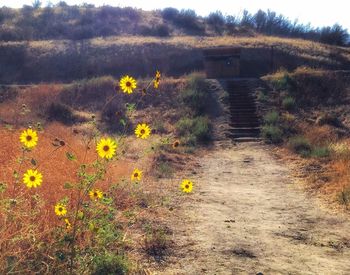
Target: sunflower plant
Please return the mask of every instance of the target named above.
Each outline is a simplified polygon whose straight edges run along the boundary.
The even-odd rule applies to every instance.
[[[106,251],[116,251],[116,244],[122,244],[124,240],[116,215],[118,211],[116,204],[117,199],[111,195],[115,184],[108,188],[102,186],[107,179],[107,174],[114,161],[122,157],[127,135],[126,131],[130,122],[125,120],[123,132],[118,136],[106,136],[99,131],[95,114],[89,122],[91,129],[83,143],[86,151],[81,155],[76,154],[74,149],[69,144],[59,137],[52,137],[52,147],[48,151],[47,157],[38,160],[35,156],[37,147],[42,146],[41,139],[42,126],[38,123],[35,127],[31,125],[19,133],[19,145],[21,145],[21,155],[17,160],[18,167],[13,173],[14,181],[12,186],[4,182],[0,182],[0,195],[10,190],[11,198],[3,202],[0,196],[0,203],[4,206],[4,213],[10,217],[4,224],[4,228],[9,228],[16,222],[20,223],[12,227],[18,229],[18,234],[28,234],[17,238],[33,247],[40,247],[40,253],[50,255],[47,260],[52,265],[60,268],[50,270],[57,273],[62,272],[61,267],[65,267],[64,273],[84,274],[89,272],[83,269],[90,266],[92,258]],[[45,190],[49,171],[45,170],[45,165],[56,152],[60,152],[66,156],[66,160],[75,164],[77,168],[74,181],[62,182],[62,189],[65,193],[56,202],[52,199],[45,204],[50,204],[49,211],[44,209],[45,203],[39,194],[38,190]],[[127,75],[122,77],[116,86],[118,91],[126,96],[135,95],[139,96],[136,101],[126,105],[128,116],[132,117],[143,97],[149,95],[148,91],[151,87],[158,90],[161,78],[161,74],[158,70],[153,79],[145,86],[140,85],[132,76]],[[141,120],[133,130],[134,138],[144,140],[152,138],[152,126]],[[133,182],[137,189],[144,180],[145,174],[141,167],[135,167],[126,181],[121,181],[126,186]],[[51,231],[44,225],[35,224],[35,218],[45,214],[45,219],[55,223],[56,227]],[[193,185],[192,181],[186,179],[181,184],[181,190],[186,193],[191,193]],[[30,219],[32,230],[21,231],[23,226],[20,222]],[[86,161],[86,155],[91,148],[95,152],[96,158],[91,162]],[[19,270],[27,263],[23,262],[17,264],[13,263],[9,270]],[[45,239],[49,236],[54,236],[55,242],[49,245],[45,244]],[[22,216],[16,216],[14,210],[20,207],[24,210]],[[180,142],[176,140],[171,146],[175,149],[179,146]],[[161,139],[161,144],[171,145],[170,138],[166,142]],[[106,102],[102,110],[115,98],[115,96]],[[34,230],[42,239],[32,236]],[[60,190],[56,190],[59,195]]]

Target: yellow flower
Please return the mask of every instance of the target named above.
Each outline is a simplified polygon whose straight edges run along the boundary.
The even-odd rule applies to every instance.
[[[159,71],[157,69],[156,73],[155,78],[153,82],[154,83],[154,87],[156,90],[159,86],[160,80],[161,75]]]
[[[64,220],[66,225],[66,229],[69,230],[71,229],[71,222],[70,224],[69,219],[65,218]]]
[[[65,206],[63,204],[59,203],[55,205],[55,214],[58,216],[65,216],[67,212],[67,210]]]
[[[135,130],[135,133],[138,138],[145,139],[150,136],[151,131],[150,127],[146,124],[138,124]]]
[[[188,193],[190,193],[191,192],[193,188],[193,184],[192,181],[188,180],[189,179],[184,179],[181,184],[181,188],[183,192]]]
[[[23,183],[29,188],[35,187],[33,188],[35,188],[41,185],[42,181],[42,174],[36,170],[34,170],[30,169],[26,171],[23,176]]]
[[[120,86],[121,90],[125,93],[131,94],[136,87],[137,87],[137,83],[135,79],[127,75],[123,77],[122,77],[120,81]]]
[[[20,136],[20,141],[25,147],[30,148],[34,147],[36,146],[38,141],[38,137],[37,132],[31,129],[27,129],[22,132]]]
[[[140,170],[136,168],[132,173],[131,178],[132,181],[141,181],[142,175],[142,171],[140,171]]]
[[[116,142],[110,138],[104,139],[106,138],[101,138],[97,145],[96,149],[99,156],[102,158],[110,159],[115,155],[117,146]]]
[[[89,193],[89,195],[92,201],[93,200],[97,200],[102,198],[103,197],[103,193],[100,190],[96,189],[95,190],[91,190]]]
[[[180,143],[180,141],[179,140],[175,140],[172,145],[173,148],[175,149],[179,147]]]

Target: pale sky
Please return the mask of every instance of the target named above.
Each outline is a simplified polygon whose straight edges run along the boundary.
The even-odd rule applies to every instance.
[[[194,9],[197,14],[204,16],[213,11],[219,10],[225,15],[239,15],[245,8],[253,14],[259,9],[265,10],[269,9],[282,14],[292,20],[297,19],[301,23],[307,24],[308,23],[315,27],[319,27],[332,25],[338,23],[350,31],[350,1],[348,0],[267,0],[204,0],[198,1],[192,0],[130,0],[126,1],[116,0],[66,0],[65,2],[70,5],[74,4],[91,3],[96,6],[107,5],[124,7],[128,6],[140,8],[146,10],[161,9],[167,7],[173,7],[179,9]],[[21,7],[25,4],[30,6],[34,0],[0,0],[0,6]],[[59,0],[50,0],[51,3],[56,4]],[[43,4],[45,5],[50,1],[42,0]]]

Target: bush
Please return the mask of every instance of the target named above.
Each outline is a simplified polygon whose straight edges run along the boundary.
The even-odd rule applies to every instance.
[[[279,116],[278,112],[274,111],[273,111],[266,113],[263,119],[266,124],[272,125],[276,125],[279,121]]]
[[[293,88],[295,85],[292,78],[290,76],[286,71],[281,77],[276,78],[272,80],[272,83],[275,89],[280,90],[284,90],[289,91],[293,90]]]
[[[304,157],[308,157],[310,156],[312,151],[312,147],[310,143],[305,137],[301,136],[295,136],[297,137],[292,137],[289,141],[289,146],[294,152],[303,156]]]
[[[161,14],[163,18],[163,19],[168,20],[174,21],[177,17],[179,15],[179,11],[175,8],[168,7],[168,8],[163,9],[161,13]]]
[[[329,125],[339,128],[345,127],[344,126],[335,113],[325,113],[317,118],[316,123],[316,124],[320,126],[325,125]]]
[[[128,274],[129,268],[129,263],[127,259],[123,256],[119,255],[110,252],[106,252],[93,258],[93,269],[92,274],[95,275],[107,275],[114,274],[119,275]]]
[[[312,149],[311,156],[316,158],[320,158],[329,157],[330,154],[330,150],[326,147],[316,147]]]
[[[170,35],[170,31],[168,26],[164,24],[159,25],[150,27],[148,26],[144,26],[140,27],[140,34],[144,36],[153,36],[166,37]]]
[[[146,230],[147,235],[144,241],[144,249],[146,253],[150,256],[154,257],[155,260],[160,261],[166,256],[168,249],[169,251],[170,242],[168,236],[169,232],[170,233],[168,228],[159,226],[158,227],[148,226],[147,226]]]
[[[182,137],[183,143],[189,145],[195,146],[199,143],[207,143],[211,141],[212,135],[212,127],[208,118],[206,117],[201,116],[193,118],[183,118],[178,121],[176,125],[177,134]]]
[[[287,110],[291,110],[295,108],[296,102],[294,98],[290,96],[287,96],[287,97],[283,99],[282,103],[282,107]]]
[[[261,136],[266,140],[271,143],[275,143],[274,144],[282,142],[283,131],[277,126],[271,125],[266,125],[262,127]]]
[[[192,112],[197,115],[201,115],[205,113],[207,109],[210,102],[210,93],[209,86],[204,77],[198,74],[191,74],[188,79],[188,83],[186,89],[182,92],[181,97],[182,102],[188,107],[189,107]]]
[[[213,27],[215,31],[221,34],[225,25],[225,18],[221,12],[220,11],[216,11],[218,12],[210,13],[208,16],[206,20],[207,23]]]
[[[68,106],[64,104],[60,103],[51,103],[51,104],[47,110],[48,120],[53,121],[58,121],[66,125],[71,125],[78,121],[78,118],[73,114],[72,109]]]

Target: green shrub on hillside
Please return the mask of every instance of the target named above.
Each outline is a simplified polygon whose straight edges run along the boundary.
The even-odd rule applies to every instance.
[[[296,102],[294,98],[290,96],[288,96],[282,100],[282,107],[287,110],[293,110],[295,108],[296,104]]]
[[[261,135],[265,140],[271,143],[275,143],[274,144],[282,142],[283,138],[283,132],[278,126],[270,125],[264,125],[262,128]]]
[[[272,83],[275,89],[279,90],[283,90],[290,91],[293,89],[294,85],[295,85],[293,80],[289,74],[290,73],[286,72],[280,77],[272,79]]]
[[[193,118],[183,118],[178,121],[176,125],[177,134],[182,137],[183,143],[188,145],[195,146],[199,143],[207,143],[211,141],[212,135],[212,127],[210,121],[207,117],[200,116]]]
[[[279,121],[280,120],[279,113],[276,111],[273,111],[266,113],[263,119],[266,124],[272,125],[276,125]]]
[[[105,253],[98,255],[93,258],[93,270],[92,274],[94,275],[109,274],[116,274],[120,275],[127,274],[130,268],[130,264],[127,259],[123,256],[115,254],[111,252],[105,252]]]
[[[315,158],[322,158],[329,157],[330,153],[330,151],[328,147],[316,147],[312,149],[311,156]]]
[[[301,136],[296,136],[291,138],[290,137],[288,144],[292,151],[293,150],[295,153],[299,154],[304,157],[308,157],[310,156],[312,151],[312,147],[310,143],[305,137]]]
[[[191,112],[195,115],[203,115],[207,110],[210,103],[211,96],[209,86],[204,77],[198,74],[194,73],[189,76],[186,89],[181,93],[181,101],[188,107],[189,107]]]

